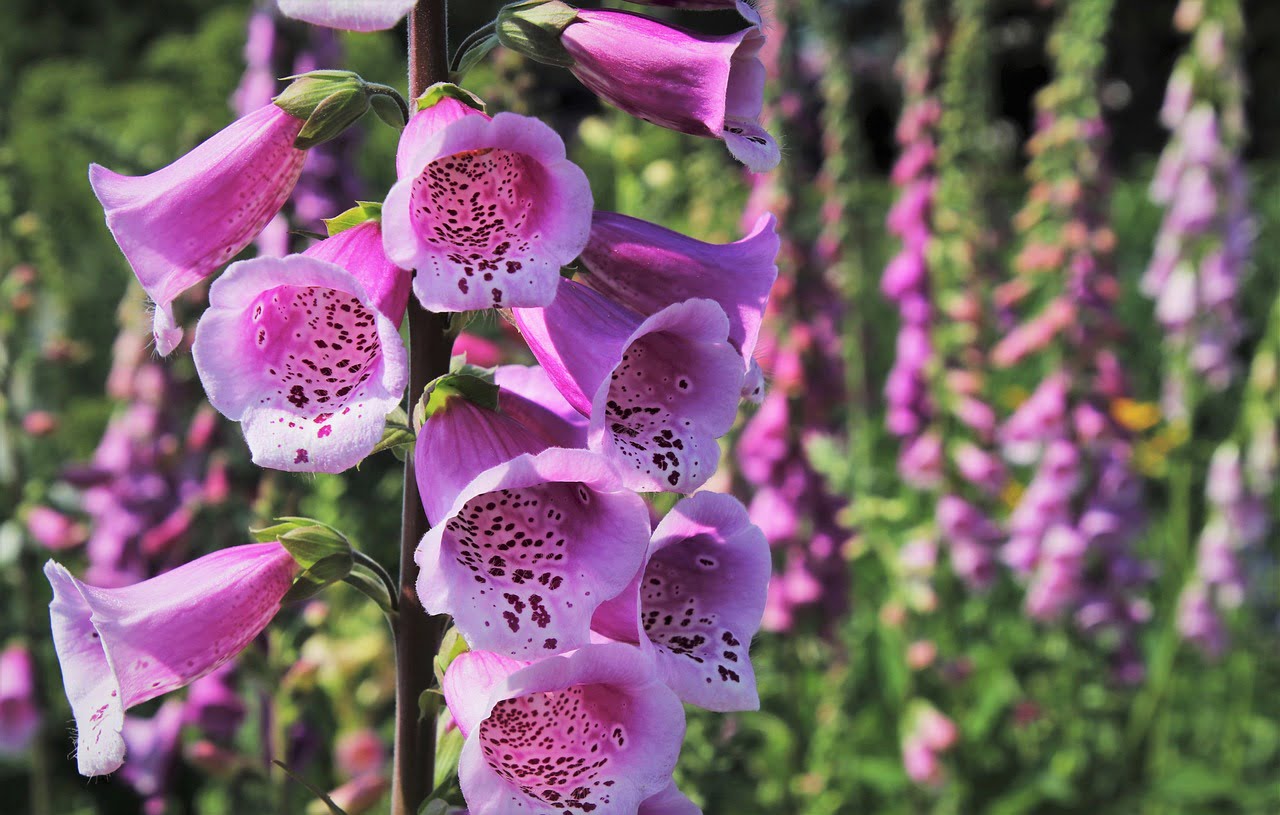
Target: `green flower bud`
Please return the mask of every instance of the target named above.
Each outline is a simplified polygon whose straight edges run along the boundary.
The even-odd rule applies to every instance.
[[[574,61],[560,41],[561,33],[577,19],[577,10],[559,0],[525,0],[507,6],[500,10],[496,22],[496,35],[502,45],[540,62],[561,67],[570,67]]]
[[[303,120],[304,124],[293,145],[299,149],[307,149],[335,138],[358,120],[370,109],[372,100],[377,96],[379,105],[374,109],[383,120],[402,128],[408,119],[408,107],[396,91],[386,86],[366,82],[358,75],[350,71],[320,70],[292,77],[293,83],[272,101],[291,116]]]

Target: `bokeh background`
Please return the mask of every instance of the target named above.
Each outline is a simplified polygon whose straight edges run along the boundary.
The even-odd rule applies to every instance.
[[[714,716],[693,710],[678,780],[707,813],[1280,813],[1280,584],[1272,526],[1280,396],[1280,196],[1275,195],[1280,145],[1280,4],[1254,0],[769,0],[768,119],[785,146],[781,169],[753,179],[716,144],[676,135],[602,107],[568,75],[497,51],[467,81],[495,109],[542,115],[561,131],[592,181],[597,205],[655,221],[706,240],[731,241],[763,210],[776,212],[785,236],[773,311],[760,352],[771,395],[742,416],[717,487],[738,493],[775,546],[775,575],[764,629],[754,645],[762,711]],[[396,562],[400,463],[384,452],[345,476],[297,476],[254,469],[238,432],[205,404],[188,355],[153,356],[145,301],[105,227],[85,174],[91,160],[133,174],[161,167],[273,93],[275,78],[317,67],[345,67],[403,89],[403,31],[341,36],[283,20],[246,0],[6,0],[0,13],[0,700],[0,810],[25,814],[324,812],[309,789],[269,766],[274,757],[355,812],[382,812],[394,682],[388,635],[376,609],[344,585],[284,615],[229,669],[131,713],[127,768],[92,783],[74,774],[68,708],[49,639],[43,561],[52,555],[102,586],[132,583],[213,549],[247,542],[247,528],[284,514],[308,515],[339,527],[384,564]],[[348,137],[314,152],[290,211],[248,251],[283,252],[356,199],[380,200],[393,179],[394,132],[370,118]],[[459,347],[480,364],[521,357],[522,345],[504,320],[486,317],[471,324]],[[490,19],[496,3],[453,2],[454,42]],[[731,13],[666,15],[705,32],[740,27]],[[204,299],[197,291],[179,305],[192,320]]]

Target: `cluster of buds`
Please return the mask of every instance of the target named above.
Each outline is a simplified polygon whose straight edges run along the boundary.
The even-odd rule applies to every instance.
[[[1241,284],[1250,255],[1254,229],[1249,209],[1248,184],[1241,153],[1245,139],[1244,74],[1240,52],[1244,24],[1238,5],[1230,2],[1205,3],[1200,0],[1183,0],[1175,17],[1175,25],[1193,39],[1171,76],[1160,118],[1173,135],[1162,156],[1150,191],[1153,201],[1167,207],[1153,256],[1142,281],[1142,290],[1156,301],[1156,316],[1166,331],[1173,370],[1165,386],[1165,414],[1185,421],[1198,400],[1194,391],[1202,381],[1210,390],[1223,390],[1237,374],[1233,351],[1241,335],[1238,304]]]
[[[710,244],[622,214],[594,211],[589,181],[550,126],[524,115],[487,112],[484,101],[453,83],[436,83],[411,102],[346,71],[312,71],[172,164],[144,177],[125,177],[94,165],[89,174],[113,235],[157,308],[152,332],[162,355],[183,343],[171,303],[258,237],[293,194],[308,157],[370,110],[402,129],[395,159],[397,179],[382,202],[363,202],[324,221],[329,236],[299,253],[234,262],[213,282],[190,349],[211,406],[241,426],[255,464],[289,472],[344,472],[381,449],[407,454],[429,529],[412,552],[418,569],[415,604],[453,619],[459,644],[436,662],[449,713],[465,740],[455,771],[470,812],[480,815],[550,808],[653,815],[695,810],[671,780],[684,729],[683,701],[719,712],[759,706],[748,648],[763,615],[770,568],[768,543],[736,498],[703,490],[678,501],[656,524],[641,493],[693,494],[711,480],[741,399],[762,391],[754,350],[777,269],[775,221],[765,213],[737,243]],[[112,772],[133,746],[124,710],[210,675],[247,645],[282,607],[344,579],[396,614],[400,595],[383,569],[323,523],[290,517],[255,533],[258,543],[223,549],[142,582],[117,588],[87,585],[51,561],[54,637],[78,728],[77,757],[85,776]],[[738,8],[751,24],[733,35],[706,36],[636,14],[575,9],[557,0],[525,0],[502,9],[480,51],[499,44],[542,62],[566,67],[608,103],[673,130],[718,139],[753,170],[777,164],[777,146],[759,124],[764,81],[760,19],[747,3],[695,3]],[[401,407],[410,367],[398,326],[417,307],[437,312],[504,311],[539,364],[479,369],[460,359]],[[395,23],[342,0],[306,4],[308,17],[363,30]],[[576,280],[561,274],[576,259]],[[478,58],[463,49],[459,67]]]
[[[1071,616],[1080,630],[1093,633],[1109,652],[1117,681],[1138,682],[1144,673],[1136,639],[1138,627],[1150,617],[1149,604],[1139,595],[1151,575],[1131,550],[1144,522],[1141,483],[1133,469],[1130,434],[1112,409],[1127,402],[1127,383],[1108,345],[1120,336],[1112,308],[1118,290],[1111,259],[1115,239],[1106,222],[1107,181],[1104,165],[1105,131],[1096,97],[1096,81],[1112,0],[1089,0],[1064,7],[1050,43],[1058,78],[1040,92],[1028,174],[1033,190],[1015,222],[1026,238],[1017,261],[1019,276],[998,293],[1003,306],[1034,304],[1039,311],[993,348],[992,361],[1005,366],[1050,349],[1061,362],[1007,420],[1000,433],[1006,454],[1017,463],[1036,466],[1035,474],[1011,515],[1002,559],[1029,581],[1026,598],[1027,612],[1040,620]]]

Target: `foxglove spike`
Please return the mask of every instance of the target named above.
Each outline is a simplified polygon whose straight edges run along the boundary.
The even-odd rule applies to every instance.
[[[193,349],[194,362],[211,404],[228,418],[241,423],[256,465],[287,471],[338,473],[355,465],[375,447],[382,435],[385,416],[400,403],[407,378],[406,353],[394,322],[379,311],[370,295],[353,273],[334,264],[306,255],[281,258],[259,258],[234,264],[210,288],[210,308],[200,320]]]
[[[645,491],[691,492],[701,486],[715,470],[720,451],[715,440],[728,431],[734,420],[744,375],[742,358],[727,341],[729,320],[714,301],[695,299],[669,306],[646,318],[573,281],[563,280],[553,305],[540,309],[515,309],[515,321],[545,372],[571,405],[590,418],[589,446],[618,464],[627,488]]]
[[[411,274],[397,266],[388,259],[383,248],[381,224],[376,220],[369,220],[314,244],[301,254],[347,269],[363,287],[380,313],[399,326],[406,311],[411,284]]]
[[[780,244],[775,219],[770,213],[760,217],[747,237],[726,245],[708,244],[657,225],[624,215],[597,211],[593,217],[591,238],[581,256],[582,282],[616,302],[647,317],[665,307],[694,297],[716,300],[729,318],[729,340],[741,353],[748,368],[752,364],[761,321],[777,274],[776,258]]]
[[[703,35],[628,12],[580,9],[573,23],[564,28],[559,42],[572,60],[571,71],[591,90],[621,110],[655,124],[684,133],[723,140],[733,156],[755,172],[767,172],[779,163],[780,151],[772,136],[759,125],[766,72],[758,56],[766,40],[758,25],[727,35]]]
[[[769,547],[761,530],[750,522],[747,511],[737,499],[724,494],[701,492],[679,502],[654,530],[643,569],[620,596],[603,604],[596,612],[592,628],[615,640],[640,644],[641,651],[653,660],[660,677],[684,701],[715,711],[755,710],[760,705],[748,649],[763,616],[770,571]]]
[[[179,294],[199,282],[246,247],[284,205],[298,180],[306,153],[292,146],[304,123],[274,105],[267,105],[238,120],[173,163],[144,177],[122,176],[96,164],[90,166],[89,176],[92,189],[104,208],[109,229],[143,287],[156,306],[153,330],[158,354],[167,355],[178,345],[183,333],[173,317],[172,304]]]
[[[590,229],[592,195],[584,172],[567,159],[562,139],[548,126],[535,119],[505,112],[491,119],[476,111],[440,128],[412,148],[401,148],[409,157],[403,164],[404,172],[388,194],[383,211],[384,244],[389,258],[403,268],[417,270],[412,289],[425,309],[448,312],[547,305],[555,296],[561,268],[575,259],[586,244]],[[406,129],[405,139],[415,140],[423,131]]]
[[[571,653],[544,659],[513,672],[490,687],[456,687],[471,697],[465,700],[456,693],[448,701],[456,717],[475,719],[477,709],[481,715],[466,737],[459,764],[459,781],[471,815],[523,815],[569,808],[598,815],[633,815],[647,799],[667,792],[684,733],[684,714],[677,697],[656,678],[650,665],[634,647],[618,644],[589,645]],[[471,654],[454,661],[449,671],[462,670]]]
[[[416,592],[427,612],[452,614],[460,631],[473,647],[533,660],[587,644],[591,615],[599,604],[621,592],[640,568],[650,523],[644,500],[624,487],[615,470],[604,458],[586,450],[552,449],[533,455],[523,455],[481,473],[467,485],[422,540],[414,556],[420,570]]]
[[[279,0],[280,11],[286,16],[316,25],[349,31],[366,32],[388,29],[394,26],[409,13],[417,0]]]
[[[297,569],[294,559],[277,542],[233,547],[210,554],[146,581],[114,590],[85,586],[60,565],[51,561],[44,567],[54,595],[50,608],[54,643],[62,669],[65,689],[76,719],[78,768],[82,776],[104,775],[119,768],[125,757],[125,743],[121,735],[125,710],[183,686],[213,671],[240,651],[263,630],[277,612]]]

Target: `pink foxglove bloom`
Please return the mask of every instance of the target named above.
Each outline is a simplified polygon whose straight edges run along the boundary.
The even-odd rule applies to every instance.
[[[14,643],[0,652],[0,755],[17,755],[25,752],[39,732],[41,720],[34,693],[32,654],[26,646]]]
[[[570,405],[540,366],[502,365],[494,370],[495,383],[500,386],[499,404],[500,410],[547,440],[551,446],[571,448],[587,448],[588,420]]]
[[[120,771],[121,778],[144,799],[144,812],[148,814],[165,812],[165,797],[178,756],[181,731],[184,719],[182,702],[172,699],[165,702],[153,716],[146,718],[131,715],[125,717],[122,734],[127,750],[127,759]]]
[[[234,264],[210,289],[210,307],[198,324],[193,352],[196,367],[211,404],[230,419],[241,422],[255,464],[285,471],[337,473],[356,465],[381,439],[386,414],[400,403],[407,379],[406,353],[393,318],[379,311],[377,282],[367,273],[402,275],[392,264],[345,268],[314,256],[298,255],[281,258],[258,258]],[[342,233],[310,250],[317,251],[346,234]],[[403,294],[396,305],[404,308]]]
[[[173,163],[144,177],[124,177],[96,164],[90,167],[90,182],[106,213],[106,223],[143,287],[156,306],[153,328],[157,351],[165,356],[181,341],[182,330],[175,322],[171,304],[180,293],[198,283],[245,248],[285,204],[298,180],[306,153],[293,146],[304,122],[271,103],[238,120]]]
[[[598,608],[592,628],[611,639],[639,644],[642,652],[653,660],[660,677],[684,701],[715,711],[758,710],[759,701],[748,648],[764,613],[770,570],[769,547],[761,530],[752,524],[743,505],[731,496],[702,491],[678,503],[654,530],[644,567],[624,593]]]
[[[76,720],[78,768],[83,776],[103,775],[118,769],[125,759],[125,742],[121,733],[126,709],[184,686],[209,673],[241,651],[274,617],[297,572],[296,562],[278,543],[236,546],[213,553],[148,580],[118,589],[101,589],[79,582],[62,566],[51,561],[44,568],[54,593],[51,609],[53,639],[63,673],[64,686]]]
[[[755,172],[766,172],[779,164],[780,151],[772,136],[759,124],[766,71],[758,56],[766,40],[758,25],[727,35],[704,35],[628,12],[582,9],[561,34],[561,44],[572,60],[570,70],[592,91],[627,113],[666,128],[693,135],[722,139],[733,156]]]
[[[35,541],[48,549],[56,551],[76,547],[87,539],[87,530],[84,525],[75,521],[65,514],[46,506],[31,507],[26,516],[26,524],[28,532]]]
[[[729,325],[722,309],[713,300],[695,299],[671,305],[646,318],[577,283],[564,279],[554,304],[542,309],[515,309],[516,323],[549,377],[571,405],[590,418],[589,446],[617,463],[630,490],[690,492],[703,485],[715,470],[720,452],[716,440],[727,432],[734,421],[744,373],[741,355],[727,342]]]
[[[648,317],[667,306],[695,297],[717,300],[730,320],[729,342],[740,351],[749,370],[752,363],[761,322],[777,272],[776,258],[780,244],[773,215],[761,215],[748,237],[727,245],[708,244],[633,217],[607,212],[595,212],[590,240],[581,257],[583,282],[615,302]]]
[[[676,696],[659,681],[650,665],[632,645],[602,644],[527,664],[482,651],[463,654],[452,663],[444,680],[445,701],[466,739],[459,764],[459,781],[471,815],[516,815],[570,808],[595,815],[633,815],[650,797],[670,795],[671,776],[684,734],[684,712]],[[654,813],[678,813],[680,809],[654,809]]]
[[[636,5],[644,5],[695,10],[737,10],[747,20],[757,25],[761,25],[761,17],[759,12],[755,7],[757,0],[625,0]]]
[[[563,141],[550,127],[535,119],[510,113],[490,117],[449,98],[417,114],[403,133],[398,155],[399,181],[390,189],[383,208],[384,242],[388,256],[403,268],[416,269],[413,291],[425,308],[435,311],[458,311],[547,305],[554,298],[561,268],[576,258],[588,240],[592,207],[591,191],[584,172],[567,159]],[[437,120],[461,115],[438,128]]]
[[[464,636],[474,647],[532,659],[583,646],[589,641],[590,618],[599,603],[620,593],[637,572],[643,558],[649,530],[648,511],[642,499],[624,487],[615,469],[599,453],[551,447],[507,416],[453,396],[425,421],[413,455],[427,512],[434,525],[423,538],[414,556],[420,570],[417,597],[430,613],[450,613]],[[452,493],[449,505],[440,499]]]
[[[417,0],[279,0],[280,11],[286,16],[317,25],[350,31],[367,32],[392,28],[409,13]]]

